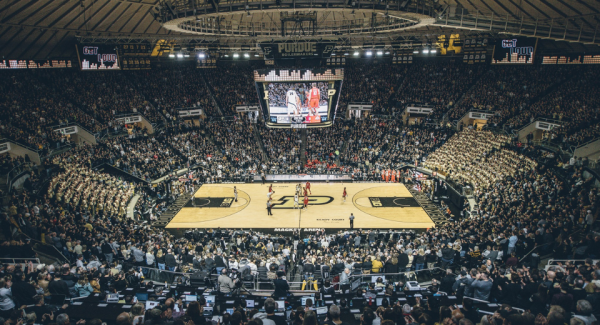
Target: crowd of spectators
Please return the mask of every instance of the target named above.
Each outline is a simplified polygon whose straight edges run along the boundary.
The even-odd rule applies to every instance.
[[[424,165],[433,170],[439,170],[445,173],[456,182],[464,185],[471,184],[475,189],[486,188],[507,177],[514,177],[518,171],[528,171],[534,168],[536,164],[534,160],[516,152],[503,147],[511,141],[510,137],[493,133],[489,131],[478,131],[467,129],[450,138],[444,145],[428,157]]]
[[[177,66],[149,71],[141,71],[133,72],[129,75],[135,84],[152,104],[158,110],[166,116],[175,117],[179,116],[177,110],[179,108],[202,108],[207,115],[212,116],[217,115],[205,84],[202,79],[202,75],[198,69],[190,68],[184,68]]]
[[[405,75],[408,67],[405,65],[391,65],[384,62],[356,63],[348,61],[344,69],[344,77],[338,110],[338,116],[344,116],[348,104],[353,103],[370,103],[373,107],[373,112],[379,113],[394,114],[394,103],[390,102],[390,98],[397,89],[400,82]],[[400,107],[396,107],[397,113],[400,114]]]
[[[254,78],[253,71],[261,66],[259,65],[252,65],[240,63],[222,67],[218,69],[205,69],[202,71],[207,82],[212,89],[214,96],[222,111],[223,115],[228,116],[235,115],[235,106],[251,103],[256,103],[257,92],[254,83]]]
[[[468,90],[470,85],[482,75],[484,67],[476,65],[467,68],[452,61],[450,62],[441,61],[439,62],[416,62],[410,66],[406,76],[395,95],[400,106],[403,107],[408,104],[423,105],[433,106],[434,110],[432,117],[439,118],[447,111],[455,105],[458,98]]]
[[[586,132],[587,129],[593,129],[593,125],[597,123],[600,119],[599,100],[596,95],[599,82],[594,76],[599,70],[595,67],[587,67],[581,73],[577,74],[569,79],[554,91],[538,101],[527,110],[509,120],[506,124],[511,127],[516,129],[534,121],[538,118],[547,118],[557,121],[562,126],[552,129],[551,136],[557,142],[566,145],[577,145],[589,140],[594,132]],[[585,134],[589,134],[586,138]]]
[[[550,87],[563,81],[567,77],[565,67],[543,66],[516,67],[492,66],[465,95],[460,105],[451,111],[450,120],[460,119],[465,113],[472,109],[492,111],[495,115],[488,123],[500,125],[513,116],[527,110],[532,101]]]
[[[314,167],[318,167],[319,162],[324,163],[327,165],[339,164],[338,159],[345,143],[347,142],[349,130],[349,126],[342,120],[338,120],[332,127],[313,129],[308,130],[307,135],[306,154],[307,162],[312,160]]]
[[[261,123],[257,123],[256,125],[267,159],[266,163],[268,170],[280,171],[278,170],[286,171],[297,172],[301,166],[301,134],[299,129],[278,129],[276,128],[270,129]]]
[[[396,169],[403,164],[417,164],[447,140],[452,133],[448,128],[431,125],[402,126],[397,120],[374,120],[366,119],[355,121],[354,125],[350,126],[348,143],[347,147],[340,160],[342,164],[365,170],[374,169]]]

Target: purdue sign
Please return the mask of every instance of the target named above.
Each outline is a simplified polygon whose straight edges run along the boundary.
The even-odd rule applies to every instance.
[[[260,46],[262,48],[265,59],[270,60],[284,58],[313,57],[316,56],[320,58],[326,58],[330,57],[335,47],[335,43],[331,42],[317,42],[308,41],[304,42],[292,42],[270,43],[261,43]]]

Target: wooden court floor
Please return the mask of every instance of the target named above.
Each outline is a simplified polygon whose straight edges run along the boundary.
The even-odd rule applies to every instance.
[[[294,208],[294,195],[296,183],[273,183],[273,216],[268,216],[266,208],[267,196],[269,184],[253,183],[255,184],[205,184],[194,194],[194,203],[190,202],[172,219],[166,228],[250,228],[254,229],[277,228],[334,228],[338,229],[349,228],[349,217],[352,212],[355,217],[354,228],[406,229],[423,228],[432,228],[434,224],[427,214],[418,204],[403,184],[383,183],[311,183],[312,194],[309,193],[309,203],[306,210]],[[234,202],[233,189],[236,185],[238,192],[238,202]],[[348,195],[346,202],[342,200],[343,187],[346,187]]]

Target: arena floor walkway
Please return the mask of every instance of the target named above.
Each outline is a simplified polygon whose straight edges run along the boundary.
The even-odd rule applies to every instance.
[[[194,201],[190,200],[176,215],[167,226],[167,228],[248,228],[257,229],[312,228],[345,229],[349,228],[349,217],[352,212],[355,217],[354,228],[405,229],[432,228],[434,224],[431,219],[412,196],[403,183],[312,183],[307,210],[294,207],[294,196],[296,183],[273,183],[273,200],[272,217],[267,214],[266,204],[269,184],[264,184],[205,184],[194,194]],[[348,194],[346,202],[342,201],[342,194],[345,186]],[[238,202],[234,201],[234,185],[238,191]]]

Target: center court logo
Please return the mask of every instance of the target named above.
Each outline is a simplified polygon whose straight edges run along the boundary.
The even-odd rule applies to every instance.
[[[283,196],[273,203],[272,209],[294,209],[294,196]],[[309,206],[314,205],[325,205],[331,203],[335,198],[328,196],[308,196],[309,200]],[[299,205],[303,207],[303,197],[299,197]]]

